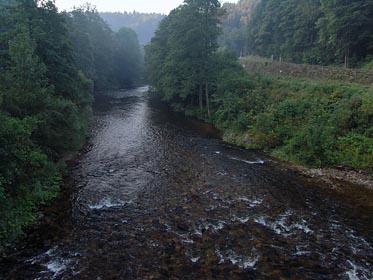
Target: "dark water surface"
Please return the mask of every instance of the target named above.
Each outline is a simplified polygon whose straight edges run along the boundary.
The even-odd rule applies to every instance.
[[[259,153],[231,146],[213,137],[216,133],[211,127],[179,117],[149,101],[147,87],[129,91],[118,91],[96,99],[93,135],[89,149],[78,161],[72,172],[72,195],[66,202],[70,210],[61,222],[62,228],[49,233],[40,229],[39,245],[28,244],[12,258],[2,262],[1,270],[5,279],[373,279],[373,211],[347,204],[330,192],[318,187],[316,183],[283,169],[274,161]]]

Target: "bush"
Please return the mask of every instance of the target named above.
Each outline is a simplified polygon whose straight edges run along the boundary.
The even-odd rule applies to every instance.
[[[338,138],[336,156],[339,162],[355,167],[373,167],[373,139],[357,133],[352,132],[347,135]]]
[[[42,146],[44,151],[55,159],[61,158],[66,152],[77,150],[81,146],[85,139],[85,135],[84,133],[86,126],[86,118],[81,117],[78,107],[71,101],[53,96],[49,101],[46,110],[38,116],[40,120],[40,124],[37,129],[33,137],[37,143],[38,143]]]
[[[6,242],[10,242],[14,240],[22,234],[22,228],[34,220],[32,212],[37,206],[49,200],[57,195],[58,189],[61,179],[58,172],[53,163],[49,162],[47,157],[31,140],[31,136],[37,126],[38,122],[35,118],[16,119],[0,113],[0,157],[2,160],[0,162],[0,212],[1,216],[0,223],[0,248],[4,246]]]
[[[222,91],[214,97],[215,111],[212,122],[227,133],[250,135],[250,140],[244,142],[246,146],[252,148],[258,148],[271,151],[275,156],[288,160],[311,166],[319,166],[333,164],[346,164],[356,167],[368,167],[372,165],[373,117],[373,107],[372,88],[363,85],[332,82],[319,82],[301,79],[288,78],[284,79],[274,79],[238,74],[233,80],[231,76],[227,75],[221,81],[218,88]],[[243,137],[237,136],[237,141]]]

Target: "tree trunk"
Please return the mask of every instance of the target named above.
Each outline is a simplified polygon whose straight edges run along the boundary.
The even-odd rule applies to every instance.
[[[209,119],[211,116],[210,108],[209,99],[209,87],[208,82],[206,82],[205,87],[206,100],[206,104],[208,116]]]
[[[345,54],[345,68],[348,68],[349,66],[349,55],[347,51]]]
[[[201,110],[203,110],[203,92],[202,83],[200,83],[199,86],[199,105]]]

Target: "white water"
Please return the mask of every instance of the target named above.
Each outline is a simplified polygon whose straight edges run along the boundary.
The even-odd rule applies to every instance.
[[[115,201],[115,202],[110,198],[104,198],[99,202],[95,204],[89,205],[87,206],[91,209],[94,210],[98,210],[107,208],[120,207],[125,205],[131,202],[126,203],[122,201]]]
[[[262,160],[259,160],[259,159],[255,161],[250,161],[239,158],[234,157],[230,157],[230,159],[243,162],[249,164],[253,165],[256,164],[263,164],[266,163]]]
[[[302,231],[306,234],[313,234],[314,231],[311,229],[306,220],[300,218],[297,222],[293,222],[291,218],[293,217],[297,217],[290,209],[277,218],[273,220],[268,217],[264,216],[259,216],[254,219],[255,222],[271,229],[277,234],[287,237],[293,234],[297,234],[297,231]]]

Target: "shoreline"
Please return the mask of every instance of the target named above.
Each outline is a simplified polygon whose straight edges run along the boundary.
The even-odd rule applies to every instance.
[[[345,166],[341,166],[314,168],[307,167],[307,166],[284,160],[276,157],[262,150],[258,149],[258,151],[262,152],[275,161],[282,167],[280,168],[291,170],[295,172],[309,180],[320,183],[319,188],[330,190],[354,202],[358,206],[373,208],[373,176],[362,170],[351,169]],[[248,148],[248,147],[245,143],[248,139],[243,135],[233,135],[230,133],[226,133],[222,132],[223,135],[222,140],[227,143],[239,146],[239,147]]]
[[[186,115],[184,111],[185,117],[210,126],[217,131],[215,136],[218,135],[217,137],[226,143],[240,147],[254,150],[263,153],[277,163],[284,169],[290,170],[307,179],[319,184],[319,188],[332,191],[338,195],[341,195],[351,201],[356,205],[371,208],[373,208],[373,174],[368,173],[362,169],[355,169],[347,166],[339,165],[317,168],[313,168],[300,164],[279,158],[261,149],[249,148],[250,138],[247,134],[243,133],[239,134],[217,128],[212,122],[195,115]]]

